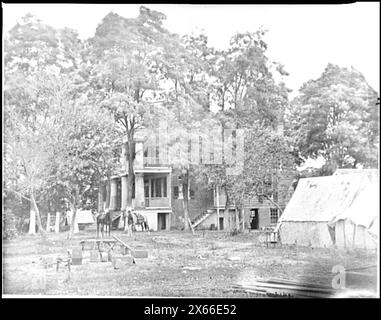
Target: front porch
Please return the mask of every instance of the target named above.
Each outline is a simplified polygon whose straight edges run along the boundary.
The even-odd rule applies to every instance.
[[[171,210],[171,169],[161,167],[159,168],[146,168],[134,171],[135,177],[132,188],[132,209],[162,209]],[[126,175],[112,177],[109,187],[109,196],[107,189],[107,182],[102,184],[99,189],[98,206],[98,211],[103,211],[108,208],[113,211],[124,211],[127,207],[127,175]]]

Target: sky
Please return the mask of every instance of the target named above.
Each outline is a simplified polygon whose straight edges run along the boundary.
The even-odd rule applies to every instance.
[[[268,30],[265,39],[268,45],[268,56],[271,60],[282,63],[290,74],[284,80],[289,88],[293,90],[291,97],[295,96],[302,84],[310,79],[315,79],[319,77],[328,63],[333,63],[345,67],[353,67],[363,73],[369,84],[379,93],[380,47],[380,27],[379,4],[369,2],[340,5],[229,5],[175,5],[143,4],[148,8],[162,12],[167,16],[164,26],[170,31],[181,35],[202,32],[208,36],[210,46],[220,49],[227,48],[231,37],[237,32],[256,31],[260,26]],[[68,27],[77,30],[81,38],[85,39],[94,35],[97,26],[106,14],[112,11],[126,18],[138,17],[140,5],[90,4],[3,4],[3,32],[10,30],[23,15],[33,13],[45,23],[57,28]]]

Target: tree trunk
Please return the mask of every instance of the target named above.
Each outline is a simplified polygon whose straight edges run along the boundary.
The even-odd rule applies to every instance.
[[[133,136],[129,135],[129,140],[127,144],[128,151],[127,154],[128,171],[127,180],[127,199],[126,204],[127,208],[132,208],[132,192],[134,180],[134,166],[133,168],[134,162],[134,152],[135,154]]]
[[[59,233],[60,225],[60,212],[58,211],[56,212],[55,223],[55,233]]]
[[[283,214],[283,210],[281,208],[276,202],[266,195],[263,196],[270,201],[273,205],[275,205],[280,212],[280,216],[281,215]]]
[[[70,226],[69,239],[70,239],[73,237],[74,233],[78,233],[79,232],[78,225],[76,221],[77,219],[76,214],[77,216],[77,205],[79,197],[79,191],[77,186],[75,189],[75,192],[74,199],[73,203],[70,203],[72,211],[72,217]]]
[[[106,186],[106,203],[105,207],[107,207],[104,209],[108,209],[110,205],[111,193],[111,178],[112,177],[108,176]]]
[[[47,214],[46,228],[46,232],[50,232],[51,216],[49,211]]]
[[[189,217],[189,200],[190,196],[189,179],[189,169],[186,169],[185,178],[184,176],[182,187],[183,185],[183,202],[184,218],[185,222],[184,223],[184,230],[189,230],[191,227],[191,221]]]
[[[32,203],[31,206],[30,211],[29,226],[29,230],[28,234],[36,234],[36,211],[35,213]]]
[[[38,231],[43,237],[45,234],[44,230],[43,228],[40,214],[35,198],[33,191],[31,194],[32,205],[35,212],[35,213],[37,220]]]
[[[245,216],[244,207],[242,204],[241,211],[241,229],[239,229],[243,232],[245,229]]]
[[[235,209],[235,229],[238,231],[240,229],[239,216],[239,210],[236,206]]]

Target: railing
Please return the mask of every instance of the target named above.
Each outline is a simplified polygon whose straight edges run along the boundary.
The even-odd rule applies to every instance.
[[[144,157],[143,160],[143,165],[146,166],[167,166],[168,164],[162,162],[160,161],[162,160],[157,157]]]
[[[145,206],[148,207],[164,207],[162,208],[170,207],[169,197],[152,197],[150,198],[145,198]]]

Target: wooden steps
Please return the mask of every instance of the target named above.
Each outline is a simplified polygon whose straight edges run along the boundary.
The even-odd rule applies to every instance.
[[[204,211],[203,213],[199,215],[192,221],[192,226],[194,230],[197,226],[198,226],[204,221],[211,215],[215,212],[213,211]]]

